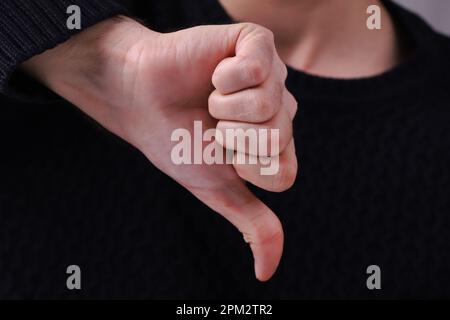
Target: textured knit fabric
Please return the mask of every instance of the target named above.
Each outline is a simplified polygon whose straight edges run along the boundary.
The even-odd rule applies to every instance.
[[[1,0],[0,6],[0,92],[6,93],[8,89],[7,84],[12,73],[20,63],[48,49],[52,48],[68,39],[72,35],[81,31],[76,29],[70,30],[67,26],[67,21],[70,15],[66,12],[70,6],[76,5],[80,8],[81,16],[81,28],[84,29],[102,20],[125,12],[124,8],[115,1],[107,0],[59,0],[55,1],[43,0]]]
[[[0,298],[352,298],[413,298],[450,297],[450,59],[450,40],[434,32],[421,20],[405,10],[385,2],[411,48],[409,56],[401,65],[379,76],[364,79],[342,80],[315,77],[293,69],[289,70],[288,87],[300,101],[300,110],[294,124],[300,171],[294,187],[287,192],[274,194],[254,188],[256,193],[279,215],[285,229],[285,248],[281,264],[273,279],[263,284],[254,279],[251,253],[238,231],[149,163],[138,151],[102,130],[70,104],[65,102],[40,105],[19,102],[2,96],[0,102]],[[232,22],[217,2],[208,0],[196,1],[194,6],[185,1],[166,1],[138,1],[130,8],[157,31],[168,31],[199,24]],[[82,268],[82,291],[68,291],[66,287],[66,267],[73,264]],[[378,265],[381,269],[381,290],[369,291],[366,286],[368,265]]]

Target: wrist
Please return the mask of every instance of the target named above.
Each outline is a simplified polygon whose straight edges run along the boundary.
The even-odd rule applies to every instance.
[[[152,32],[133,19],[122,16],[118,16],[99,23],[85,30],[58,46],[32,58],[22,64],[21,68],[56,93],[83,109],[88,105],[86,99],[101,99],[102,91],[107,84],[104,79],[109,65],[116,64],[127,57],[127,52],[144,38],[144,33]]]

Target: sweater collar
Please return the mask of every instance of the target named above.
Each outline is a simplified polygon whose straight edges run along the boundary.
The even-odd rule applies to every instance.
[[[433,61],[436,54],[436,45],[438,34],[431,29],[423,20],[413,13],[388,0],[384,0],[383,3],[391,15],[404,36],[410,48],[408,56],[397,66],[381,74],[373,76],[353,79],[344,79],[330,78],[312,75],[288,66],[289,74],[287,85],[292,92],[303,98],[310,98],[324,100],[343,100],[347,101],[354,100],[358,101],[402,94],[413,90],[427,79],[427,75],[433,66]],[[234,22],[217,0],[202,0],[202,5],[198,5],[192,13],[199,24],[226,24]]]

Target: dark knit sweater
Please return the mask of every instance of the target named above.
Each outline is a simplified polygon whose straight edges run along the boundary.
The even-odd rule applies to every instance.
[[[436,33],[414,15],[386,1],[390,11],[411,48],[409,57],[396,68],[376,77],[348,80],[319,78],[291,69],[287,85],[300,101],[300,109],[294,125],[300,172],[293,188],[281,195],[253,189],[279,216],[285,229],[285,250],[279,269],[272,280],[263,284],[256,281],[253,274],[251,253],[241,236],[231,225],[154,167],[136,150],[103,130],[65,101],[41,104],[23,102],[3,95],[0,100],[0,298],[371,298],[450,297],[450,40]],[[71,35],[65,29],[65,3],[79,4],[85,14],[85,24],[92,24],[123,10],[112,2],[83,0],[59,1],[1,0],[0,5],[0,89],[9,94],[8,85],[19,93],[25,82],[10,83],[6,81],[21,61],[55,45]],[[194,1],[160,1],[136,1],[129,9],[158,31],[169,31],[199,24],[231,22],[215,0]],[[82,291],[68,291],[66,287],[66,267],[73,264],[82,268]],[[382,290],[368,291],[366,268],[374,264],[381,267]]]

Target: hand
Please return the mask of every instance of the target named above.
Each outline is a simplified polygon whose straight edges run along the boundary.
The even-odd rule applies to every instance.
[[[282,253],[283,235],[281,224],[275,214],[248,190],[245,181],[270,191],[282,192],[292,185],[296,177],[297,165],[292,134],[292,123],[297,107],[295,99],[286,89],[284,84],[287,72],[275,49],[272,32],[253,24],[238,24],[222,26],[203,26],[166,34],[155,33],[130,19],[118,17],[101,23],[84,31],[67,42],[24,63],[23,67],[50,88],[77,106],[103,126],[138,148],[157,167],[178,182],[204,203],[227,219],[237,227],[250,245],[254,256],[256,277],[263,281],[268,280],[276,270]],[[221,130],[228,128],[267,128],[280,130],[279,151],[271,156],[279,155],[279,172],[272,176],[262,176],[259,171],[260,165],[175,165],[170,158],[174,144],[170,138],[174,129],[185,128],[192,131],[194,121],[203,121],[203,129],[214,128]]]

